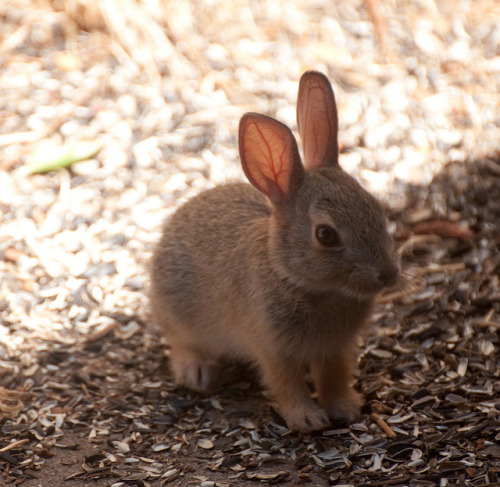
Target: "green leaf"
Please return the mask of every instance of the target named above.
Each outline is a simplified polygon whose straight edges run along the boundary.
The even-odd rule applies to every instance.
[[[100,142],[96,141],[79,141],[73,143],[51,147],[44,146],[35,151],[28,160],[27,165],[29,173],[44,173],[71,166],[75,162],[92,158],[101,150],[102,146]]]

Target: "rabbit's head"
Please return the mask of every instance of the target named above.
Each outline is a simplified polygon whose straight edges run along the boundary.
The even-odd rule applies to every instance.
[[[305,168],[302,164],[296,141],[290,129],[272,118],[257,114],[245,114],[240,122],[239,141],[242,166],[250,182],[269,199],[272,209],[269,232],[269,254],[272,267],[283,278],[312,292],[336,292],[343,296],[361,299],[372,297],[386,287],[394,284],[399,272],[392,241],[387,232],[384,212],[379,202],[341,169],[338,163],[337,112],[333,91],[327,78],[321,73],[310,71],[303,75],[300,82],[297,106],[297,123],[303,146]]]

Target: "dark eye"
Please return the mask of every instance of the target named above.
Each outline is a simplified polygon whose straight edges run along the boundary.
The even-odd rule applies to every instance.
[[[316,226],[315,234],[316,238],[321,245],[328,247],[336,247],[341,245],[340,237],[337,231],[332,227],[328,225],[323,225]]]

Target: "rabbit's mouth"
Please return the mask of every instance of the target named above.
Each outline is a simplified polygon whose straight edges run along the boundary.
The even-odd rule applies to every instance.
[[[348,275],[340,279],[338,275],[333,278],[327,278],[325,279],[317,278],[313,280],[301,281],[295,281],[294,284],[299,287],[304,289],[308,289],[310,292],[335,296],[339,299],[357,300],[364,301],[374,299],[385,287],[383,283],[377,279],[361,279],[357,276]]]
[[[364,282],[358,280],[358,281],[346,283],[340,287],[340,292],[348,298],[367,299],[372,299],[383,290],[384,286],[377,282]]]

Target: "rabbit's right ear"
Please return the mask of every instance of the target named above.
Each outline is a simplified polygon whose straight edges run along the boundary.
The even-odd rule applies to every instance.
[[[333,91],[330,82],[324,74],[314,71],[306,71],[300,79],[297,106],[297,123],[303,146],[305,168],[310,169],[334,166],[338,164],[338,120],[337,109]]]
[[[274,205],[280,205],[289,202],[303,177],[304,172],[295,138],[288,127],[272,118],[264,115],[253,113],[247,113],[241,118],[239,128],[239,148],[242,167],[250,183],[269,198]]]

